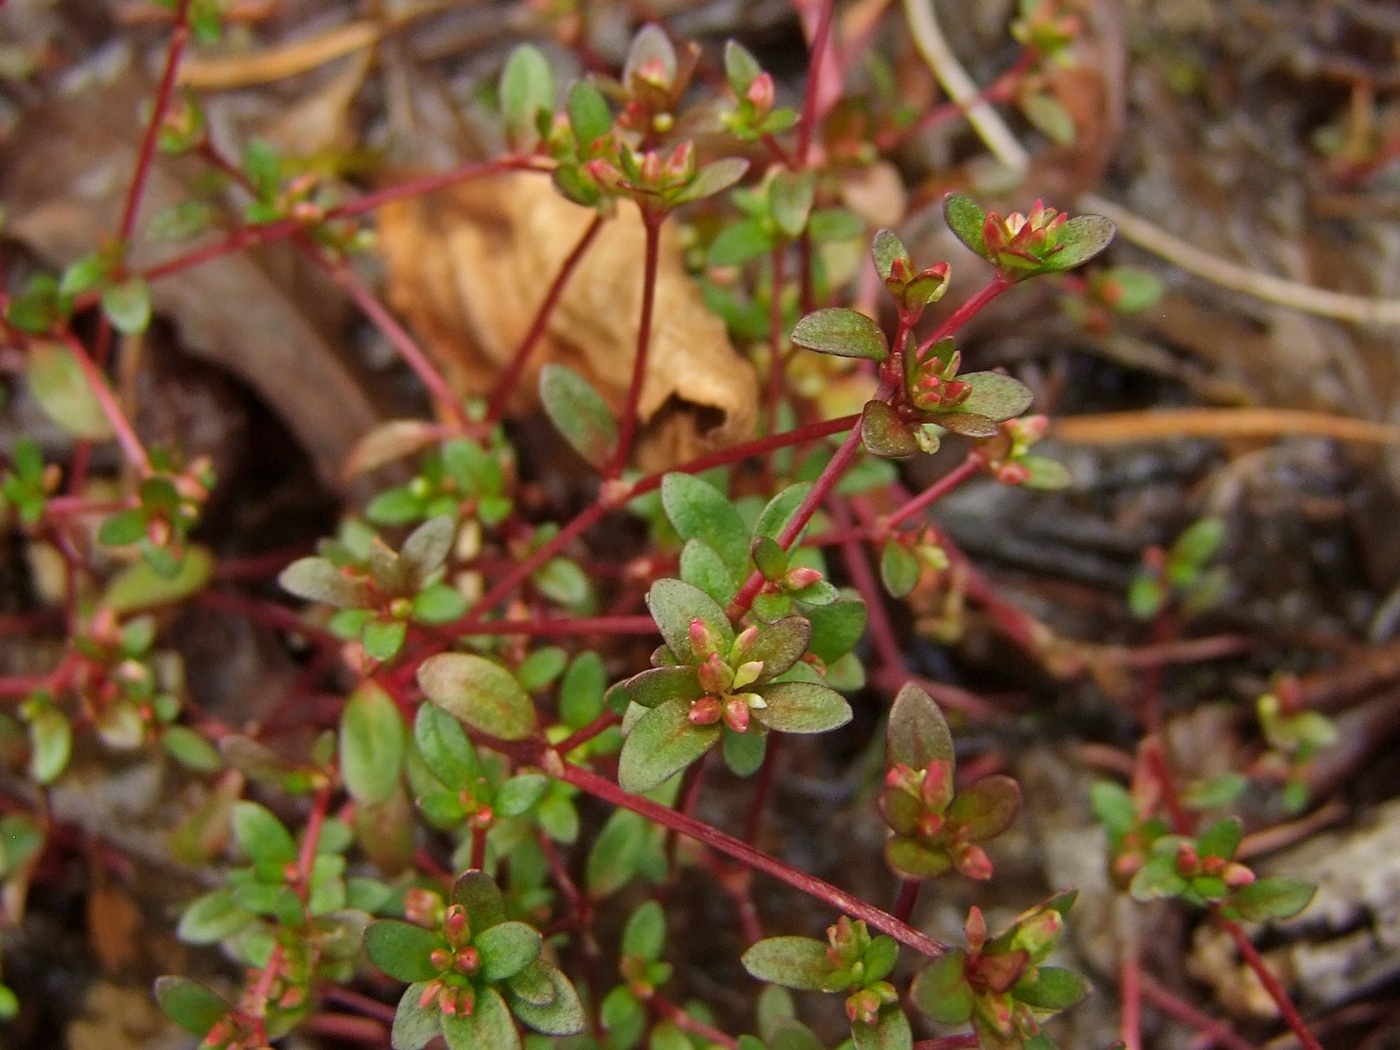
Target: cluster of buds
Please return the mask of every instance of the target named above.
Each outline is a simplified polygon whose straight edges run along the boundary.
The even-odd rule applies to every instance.
[[[688,717],[690,723],[697,726],[711,725],[722,720],[727,727],[738,733],[745,733],[751,725],[751,711],[765,709],[766,703],[758,693],[743,691],[757,681],[764,669],[764,661],[750,660],[733,667],[719,652],[720,639],[701,619],[695,618],[690,623],[690,638],[693,649],[702,658],[697,673],[699,684],[706,694],[692,702]],[[731,653],[741,653],[751,646],[758,634],[757,627],[749,627],[739,634],[731,648]]]
[[[431,964],[439,971],[439,976],[424,986],[419,1005],[426,1008],[436,1002],[439,1011],[445,1016],[472,1015],[476,1004],[476,991],[470,979],[478,973],[482,964],[480,953],[471,943],[472,933],[469,916],[464,905],[454,903],[442,910],[441,929],[445,944],[432,950],[429,957]]]
[[[1193,880],[1204,877],[1213,879],[1218,878],[1228,890],[1235,890],[1254,882],[1256,877],[1252,871],[1244,865],[1229,858],[1218,856],[1201,856],[1196,844],[1188,840],[1178,843],[1176,851],[1176,870],[1184,879]]]
[[[879,800],[881,810],[897,837],[914,840],[926,850],[946,856],[943,866],[951,866],[967,877],[979,880],[990,879],[994,869],[985,850],[975,842],[980,829],[948,811],[954,799],[953,784],[953,765],[951,761],[935,760],[927,768],[916,770],[898,762],[887,771],[885,789]]]
[[[845,1011],[850,1022],[869,1025],[875,1023],[882,1008],[897,1001],[898,995],[893,986],[884,978],[892,967],[897,949],[891,953],[888,938],[872,939],[864,922],[842,917],[828,929],[828,946],[825,959],[832,970],[824,980],[824,986],[831,989],[853,989],[845,1002]]]
[[[954,410],[971,396],[972,389],[969,384],[956,378],[961,364],[961,353],[950,346],[936,346],[933,353],[920,362],[906,385],[907,398],[915,408],[927,412],[944,412]]]
[[[753,55],[735,41],[729,41],[725,51],[725,67],[728,84],[736,99],[735,107],[720,116],[724,126],[738,138],[750,141],[785,130],[796,121],[796,113],[789,108],[775,109],[776,92],[773,76],[763,70]]]
[[[419,1006],[425,1008],[431,1007],[435,1004],[440,1013],[446,1016],[469,1016],[473,1014],[476,1003],[476,991],[470,983],[453,983],[441,978],[427,982],[419,998]]]
[[[1039,272],[1047,259],[1060,249],[1060,230],[1068,220],[1068,215],[1046,206],[1038,198],[1028,216],[1017,212],[1003,218],[992,211],[986,214],[982,230],[986,258],[1001,270],[1014,275]]]
[[[1031,478],[1031,471],[1025,461],[1030,449],[1044,437],[1049,427],[1048,417],[1041,415],[1031,415],[1005,421],[1000,424],[1000,434],[985,441],[982,449],[988,472],[999,482],[1006,485],[1021,485]]]
[[[891,259],[889,275],[882,279],[893,298],[900,312],[901,320],[907,325],[911,325],[917,321],[926,306],[941,299],[947,290],[950,273],[949,263],[940,262],[921,270],[914,270],[912,262],[904,255]]]
[[[860,989],[848,997],[845,1002],[845,1009],[848,1020],[854,1024],[874,1024],[878,1018],[879,1011],[885,1006],[898,1001],[898,994],[893,985],[886,981],[880,980]]]
[[[254,1019],[238,1014],[230,1014],[219,1020],[211,1027],[199,1045],[199,1050],[262,1050],[268,1042],[260,1035],[258,1023]]]
[[[632,44],[624,69],[621,87],[626,96],[618,121],[619,127],[637,132],[645,139],[670,133],[675,125],[675,115],[697,67],[700,51],[693,42],[688,42],[678,51],[661,28],[653,23],[639,31]]]

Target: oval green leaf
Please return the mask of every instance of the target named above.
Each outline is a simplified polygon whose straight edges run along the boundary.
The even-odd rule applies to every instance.
[[[836,356],[866,359],[881,362],[888,357],[889,351],[885,335],[876,322],[866,315],[847,308],[830,308],[816,311],[803,317],[794,328],[791,337],[793,344],[818,352]]]
[[[418,682],[430,700],[469,726],[505,741],[525,740],[534,733],[536,726],[534,707],[529,697],[505,668],[485,658],[472,654],[447,653],[431,656],[418,670]]]

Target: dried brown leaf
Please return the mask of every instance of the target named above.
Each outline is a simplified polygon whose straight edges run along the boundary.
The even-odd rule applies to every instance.
[[[483,395],[514,356],[558,271],[595,214],[563,199],[542,176],[517,175],[462,185],[425,198],[391,204],[381,211],[379,243],[390,271],[390,300],[406,315],[459,393]],[[676,237],[669,226],[663,228],[652,341],[638,410],[643,425],[635,458],[643,469],[660,469],[744,439],[752,433],[758,407],[755,370],[731,347],[723,323],[705,307],[695,283],[686,275]],[[604,226],[570,278],[517,387],[512,411],[534,410],[539,371],[546,362],[562,364],[585,376],[615,411],[621,412],[631,375],[642,294],[643,227],[636,207],[625,203]]]

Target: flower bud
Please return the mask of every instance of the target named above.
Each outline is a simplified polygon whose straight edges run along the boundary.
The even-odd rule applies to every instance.
[[[735,732],[744,733],[748,729],[751,715],[748,703],[741,697],[731,697],[724,702],[723,715],[725,723]]]
[[[717,696],[707,695],[692,702],[687,718],[689,723],[696,726],[711,725],[719,721],[722,713],[721,703]]]

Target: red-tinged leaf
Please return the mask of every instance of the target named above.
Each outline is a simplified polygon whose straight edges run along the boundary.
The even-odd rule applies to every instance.
[[[763,664],[762,672],[752,685],[768,682],[791,669],[805,654],[811,639],[812,630],[810,621],[800,616],[786,616],[762,628],[753,643],[734,653],[731,661],[734,667],[754,660]]]
[[[1043,272],[1061,272],[1081,265],[1089,261],[1106,249],[1116,235],[1116,227],[1109,219],[1098,215],[1082,215],[1068,220],[1059,232],[1057,250],[1044,259]]]
[[[948,817],[968,829],[972,841],[983,841],[1001,834],[1011,826],[1020,807],[1021,791],[1016,781],[1004,775],[994,774],[979,780],[957,795],[948,809]]]
[[[891,709],[887,732],[887,761],[889,765],[902,764],[915,770],[924,769],[936,760],[952,765],[955,760],[952,737],[940,708],[928,693],[914,683],[907,683],[899,692]]]
[[[647,708],[653,708],[670,699],[697,699],[705,694],[698,681],[695,668],[690,666],[666,666],[646,670],[625,681],[622,686],[631,702]]]
[[[624,66],[622,81],[625,86],[630,86],[634,77],[650,68],[658,71],[667,87],[673,82],[678,70],[678,61],[675,49],[664,29],[656,23],[647,23],[637,33],[631,42]]]
[[[751,946],[742,956],[741,961],[747,971],[755,978],[799,990],[816,991],[825,990],[825,980],[834,970],[827,954],[827,945],[814,939],[795,936],[783,936],[764,939]]]
[[[635,725],[625,740],[619,757],[618,782],[624,790],[634,793],[649,791],[686,767],[710,750],[719,739],[721,731],[719,723],[703,726],[692,725],[688,719],[691,701],[682,699],[665,701],[645,714]]]
[[[398,980],[409,982],[429,980],[439,972],[430,957],[434,950],[443,947],[443,939],[438,933],[414,924],[394,919],[383,919],[372,923],[365,932],[365,946],[367,955],[377,968]]]
[[[945,219],[950,229],[961,242],[977,255],[986,258],[987,253],[983,230],[987,213],[972,199],[962,194],[950,193],[945,196],[943,208]]]
[[[419,667],[418,680],[428,698],[455,717],[472,727],[503,740],[514,741],[528,739],[536,730],[534,704],[509,671],[488,659],[472,654],[446,653],[432,656]]]
[[[717,195],[739,182],[748,170],[749,162],[742,158],[730,157],[719,159],[703,166],[697,171],[691,182],[678,192],[668,195],[668,204],[676,206]]]
[[[866,449],[874,455],[890,459],[901,459],[911,457],[919,451],[919,446],[912,428],[901,420],[896,410],[888,404],[879,400],[873,400],[865,404],[861,418],[861,438]]]
[[[966,978],[967,953],[960,949],[954,949],[936,959],[916,976],[910,990],[910,1002],[920,1011],[939,1023],[953,1026],[966,1024],[971,1018],[976,996]]]
[[[893,265],[896,260],[903,260],[907,268],[912,269],[913,263],[904,245],[895,233],[887,229],[880,229],[873,238],[871,253],[878,275],[884,280],[890,277]]]
[[[547,364],[541,371],[539,383],[541,401],[546,413],[555,427],[575,451],[594,467],[601,467],[612,458],[618,438],[617,421],[613,412],[589,382],[577,373],[561,365]]]
[[[402,546],[399,556],[400,563],[414,584],[421,586],[422,581],[443,566],[456,536],[456,523],[450,515],[440,515],[424,522],[409,535]]]
[[[306,600],[323,602],[338,608],[360,608],[369,601],[369,589],[365,581],[348,578],[339,568],[327,559],[318,557],[306,557],[293,562],[281,572],[277,580],[283,589]]]
[[[647,606],[667,645],[680,661],[688,663],[696,659],[690,637],[690,627],[693,620],[699,619],[720,638],[725,649],[734,641],[734,631],[722,607],[710,596],[696,587],[677,579],[663,578],[654,582],[647,596]]]
[[[888,344],[883,332],[875,321],[866,315],[847,308],[831,308],[816,311],[805,316],[794,327],[791,337],[793,344],[818,352],[836,356],[883,361],[889,356]]]
[[[979,977],[992,992],[999,993],[1008,991],[1018,982],[1030,963],[1030,955],[1026,950],[1018,949],[996,954],[983,954],[977,961],[976,970]]]
[[[353,445],[344,465],[343,477],[353,477],[379,468],[427,447],[437,441],[443,429],[436,423],[421,419],[396,419],[380,424]]]
[[[960,411],[937,413],[931,420],[948,431],[967,437],[984,438],[996,436],[1000,429],[996,421],[989,417],[978,414]]]
[[[846,699],[827,686],[806,682],[783,682],[765,685],[757,691],[764,699],[766,706],[753,712],[755,718],[771,729],[791,733],[818,733],[837,728],[848,723],[853,715]]]
[[[983,371],[961,374],[957,378],[973,388],[967,399],[958,406],[960,412],[984,416],[998,422],[1019,416],[1029,408],[1033,399],[1033,392],[1014,377],[1000,373]]]

